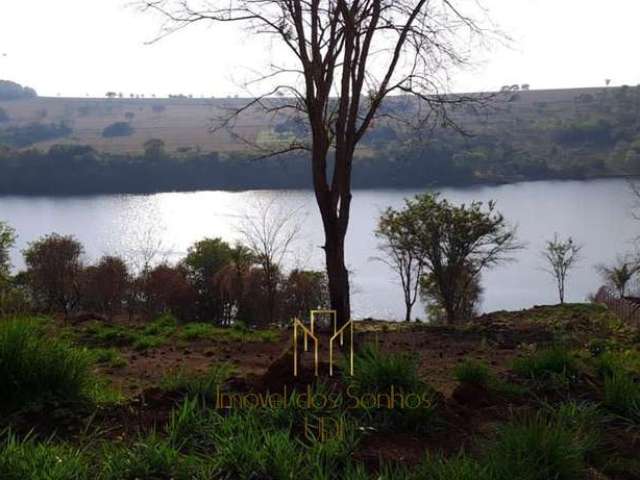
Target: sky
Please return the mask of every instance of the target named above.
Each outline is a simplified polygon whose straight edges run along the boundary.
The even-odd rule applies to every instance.
[[[0,79],[8,79],[33,87],[43,96],[101,97],[108,91],[163,96],[176,93],[220,97],[246,93],[240,85],[281,52],[263,37],[252,36],[237,25],[202,25],[181,31],[158,42],[149,44],[157,35],[160,22],[158,18],[133,8],[128,0],[3,0],[0,4]],[[492,20],[512,40],[506,45],[496,44],[489,50],[475,53],[472,67],[454,73],[450,87],[454,91],[492,91],[506,84],[530,84],[532,89],[602,86],[609,77],[614,85],[640,85],[640,65],[638,61],[640,2],[635,0],[482,0]]]

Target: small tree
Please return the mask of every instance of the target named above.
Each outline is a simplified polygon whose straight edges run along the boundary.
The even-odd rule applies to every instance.
[[[3,282],[6,281],[10,273],[11,266],[10,263],[10,249],[14,246],[16,238],[15,230],[5,223],[0,220],[0,287],[2,287]]]
[[[485,210],[482,202],[474,202],[468,205],[455,206],[435,194],[427,193],[407,201],[403,218],[408,247],[416,257],[420,258],[432,284],[432,292],[441,304],[448,324],[464,319],[465,304],[468,300],[471,288],[476,283],[482,270],[496,265],[510,259],[509,254],[522,247],[516,241],[516,229],[509,226],[502,215],[495,211],[495,202],[489,202]]]
[[[254,212],[245,214],[240,225],[240,232],[256,260],[262,267],[266,293],[267,317],[268,323],[273,323],[275,319],[276,298],[281,266],[285,257],[289,252],[291,244],[299,236],[302,227],[297,210],[285,209],[278,203],[277,198],[274,197],[256,202]]]
[[[565,284],[569,271],[574,268],[580,259],[580,253],[582,246],[575,243],[571,237],[561,241],[555,233],[553,240],[546,241],[545,247],[542,254],[549,268],[545,270],[555,278],[558,291],[560,303],[563,304],[565,299]]]
[[[628,284],[631,280],[640,270],[640,264],[626,259],[622,257],[618,257],[613,265],[608,266],[603,264],[596,266],[598,272],[606,283],[614,288],[622,299],[626,294]]]
[[[23,252],[26,264],[29,283],[35,297],[42,302],[49,311],[55,309],[64,312],[66,319],[69,313],[75,309],[80,299],[80,278],[82,270],[81,256],[83,252],[83,246],[73,236],[62,236],[54,233],[29,244],[28,248]]]
[[[284,312],[285,318],[289,318],[296,317],[303,318],[308,315],[310,310],[318,308],[328,308],[329,302],[328,284],[325,272],[313,271],[308,271],[296,269],[290,272],[284,283],[283,292]]]
[[[412,309],[417,300],[421,277],[424,267],[423,257],[415,254],[409,243],[410,238],[408,229],[411,221],[408,210],[400,212],[389,207],[380,218],[375,234],[381,241],[379,248],[386,256],[380,259],[394,270],[400,278],[405,304],[405,321],[410,321]]]
[[[86,268],[84,273],[83,292],[84,304],[88,306],[99,310],[110,318],[121,311],[126,296],[130,281],[128,269],[126,264],[121,258],[110,256],[106,256],[101,258],[97,265]]]
[[[213,319],[219,321],[223,320],[224,314],[221,292],[216,285],[215,278],[232,260],[232,247],[220,238],[206,238],[194,244],[189,250],[184,262],[189,272],[189,276],[198,294],[198,314],[203,318]]]

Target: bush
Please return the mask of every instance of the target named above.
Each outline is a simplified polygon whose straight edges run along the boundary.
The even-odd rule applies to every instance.
[[[49,441],[37,443],[30,438],[19,440],[13,435],[9,434],[6,440],[0,446],[0,479],[5,480],[83,480],[89,478],[87,462],[79,450],[66,445],[57,445]]]
[[[134,130],[128,122],[116,122],[104,128],[101,135],[105,138],[123,137],[130,136],[134,133]]]
[[[492,375],[487,365],[482,362],[471,360],[466,360],[454,368],[454,375],[456,380],[462,383],[468,383],[485,386],[489,384],[492,379]]]
[[[93,381],[91,370],[91,359],[88,353],[71,347],[64,343],[46,336],[41,325],[32,320],[10,320],[0,323],[0,398],[0,408],[11,408],[52,398],[67,400],[86,400],[89,396]]]

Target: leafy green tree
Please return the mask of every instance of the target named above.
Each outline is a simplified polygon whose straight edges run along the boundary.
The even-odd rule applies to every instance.
[[[375,234],[380,241],[378,248],[385,254],[380,259],[396,272],[400,278],[405,305],[405,321],[410,321],[413,307],[417,300],[421,277],[424,269],[424,262],[422,256],[416,255],[409,242],[410,238],[409,231],[412,220],[410,211],[406,209],[402,211],[397,211],[389,207],[380,218]]]
[[[228,243],[219,238],[206,238],[196,243],[190,247],[184,262],[190,272],[190,277],[198,295],[198,310],[203,319],[222,320],[224,315],[224,307],[220,290],[216,287],[215,276],[225,268],[233,259],[233,249]]]
[[[556,233],[553,239],[547,241],[543,250],[542,255],[546,262],[548,267],[546,271],[552,275],[556,282],[560,303],[563,304],[565,299],[566,281],[570,270],[572,270],[580,260],[580,253],[582,246],[575,243],[571,237],[561,241]]]
[[[0,123],[9,121],[10,119],[9,115],[7,113],[4,109],[0,107]]]
[[[403,216],[407,248],[422,261],[426,272],[432,285],[431,290],[445,312],[446,322],[450,324],[464,319],[465,307],[471,290],[477,282],[481,271],[510,259],[510,254],[522,247],[516,240],[516,230],[508,224],[503,216],[495,210],[495,204],[492,200],[485,207],[481,201],[455,206],[435,193],[425,193],[407,201]]]

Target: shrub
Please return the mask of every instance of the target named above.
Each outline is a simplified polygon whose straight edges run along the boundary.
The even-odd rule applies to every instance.
[[[7,480],[81,480],[88,478],[88,463],[79,450],[66,445],[58,445],[49,441],[37,443],[30,437],[20,440],[10,433],[7,438],[0,446],[0,479]]]
[[[47,337],[36,322],[29,320],[11,320],[0,323],[0,398],[0,407],[10,408],[27,403],[41,401],[51,397],[69,400],[79,400],[86,399],[93,380],[90,368],[91,362],[89,354],[74,348],[58,340]]]
[[[468,383],[486,386],[491,382],[492,376],[488,366],[483,362],[471,360],[466,360],[454,368],[454,375],[456,380],[462,383]]]

